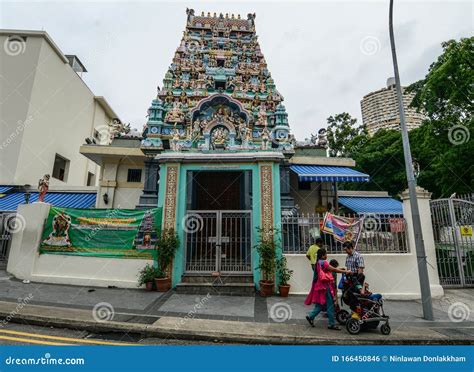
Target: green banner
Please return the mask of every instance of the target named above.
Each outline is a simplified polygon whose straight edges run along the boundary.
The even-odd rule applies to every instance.
[[[117,258],[137,258],[150,259],[154,258],[154,249],[158,234],[161,228],[162,208],[146,210],[106,209],[80,209],[51,207],[47,221],[43,232],[42,241],[40,245],[40,253],[70,255]]]

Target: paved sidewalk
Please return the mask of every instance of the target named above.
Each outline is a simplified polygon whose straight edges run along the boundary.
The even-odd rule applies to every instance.
[[[318,318],[315,329],[308,326],[304,317],[310,308],[304,305],[304,296],[277,297],[263,298],[257,295],[249,297],[219,296],[212,293],[205,295],[176,294],[173,290],[166,293],[149,292],[139,289],[100,288],[33,283],[26,284],[15,279],[5,277],[0,271],[0,316],[12,315],[16,319],[43,325],[47,324],[62,327],[146,334],[150,336],[213,340],[217,339],[229,342],[266,343],[382,343],[443,343],[456,342],[464,343],[474,341],[474,289],[448,290],[444,299],[434,300],[436,322],[423,321],[420,301],[385,301],[385,311],[390,317],[392,332],[391,336],[382,336],[379,331],[365,332],[353,337],[344,330],[337,332],[326,330],[326,319]]]

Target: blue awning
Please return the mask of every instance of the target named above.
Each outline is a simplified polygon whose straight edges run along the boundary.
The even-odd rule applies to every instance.
[[[6,193],[7,192],[11,190],[12,189],[14,188],[11,186],[0,186],[0,194]]]
[[[370,177],[368,175],[347,167],[333,166],[300,165],[290,165],[290,169],[297,174],[300,181],[337,182],[368,182]]]
[[[95,206],[96,198],[96,193],[76,193],[56,192],[52,192],[45,195],[45,201],[56,207],[81,208],[90,208]],[[18,205],[25,204],[24,192],[16,192],[14,193],[8,194],[0,198],[0,211],[16,211]],[[29,204],[38,200],[39,195],[38,191],[30,194]]]
[[[339,203],[359,214],[403,214],[403,204],[399,201],[389,197],[351,197],[353,196],[343,197],[342,196],[338,198]]]

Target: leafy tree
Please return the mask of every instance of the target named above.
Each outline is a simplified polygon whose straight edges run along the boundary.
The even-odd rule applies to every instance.
[[[407,90],[416,93],[411,105],[428,116],[423,125],[409,132],[412,155],[419,163],[421,172],[417,180],[418,184],[433,193],[433,198],[448,197],[454,193],[460,194],[473,192],[474,184],[474,164],[472,160],[474,149],[473,91],[474,81],[473,65],[474,57],[474,38],[470,37],[457,41],[451,40],[442,44],[443,52],[431,66],[425,78],[411,85]],[[351,138],[347,120],[337,120],[333,119],[330,124],[341,123],[342,130],[334,131],[339,142],[338,153],[349,154],[356,162],[358,169],[371,176],[371,182],[363,184],[345,184],[345,188],[373,190],[386,190],[394,197],[407,187],[401,135],[399,131],[379,131],[370,139],[364,132]]]
[[[341,157],[350,156],[350,150],[347,145],[358,136],[364,133],[364,130],[362,126],[357,126],[357,119],[351,117],[349,113],[344,112],[330,117],[326,119],[328,124],[327,129],[327,136],[329,148],[329,157]]]
[[[349,147],[353,149],[352,153],[352,157],[356,162],[356,168],[362,172],[370,175],[370,182],[366,183],[347,183],[343,187],[347,189],[351,189],[381,191],[388,191],[390,195],[396,196],[402,190],[406,187],[406,182],[402,143],[400,132],[393,130],[380,130],[371,137],[367,137],[362,135],[350,142]],[[358,142],[362,144],[360,147],[355,147],[354,142]]]
[[[453,125],[464,124],[471,121],[473,109],[473,99],[472,92],[474,80],[474,72],[473,68],[474,54],[474,37],[469,38],[464,38],[459,41],[452,40],[442,43],[443,52],[434,63],[431,64],[429,71],[425,78],[415,83],[408,87],[408,91],[415,92],[415,96],[412,102],[411,106],[416,108],[424,112],[432,123],[439,125],[450,127]]]
[[[411,105],[423,112],[428,118],[423,126],[410,134],[413,156],[420,160],[421,172],[419,180],[419,184],[431,191],[438,197],[449,197],[453,192],[462,193],[468,193],[473,191],[474,179],[474,167],[472,161],[472,155],[474,151],[474,122],[472,115],[474,110],[473,101],[474,74],[473,70],[474,52],[474,37],[461,39],[458,41],[452,40],[442,43],[443,52],[431,66],[425,78],[411,85],[407,90],[416,93]]]

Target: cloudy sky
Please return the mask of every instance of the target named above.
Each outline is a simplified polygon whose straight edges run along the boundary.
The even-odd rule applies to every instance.
[[[361,120],[360,101],[365,94],[385,86],[387,78],[393,75],[388,32],[388,0],[366,1],[282,1],[278,2],[230,1],[209,2],[191,1],[92,1],[70,2],[19,1],[11,2],[0,0],[0,28],[46,30],[65,54],[77,54],[89,72],[83,78],[95,94],[105,96],[122,120],[142,129],[148,108],[178,46],[185,26],[185,7],[193,8],[199,14],[204,11],[241,14],[244,19],[249,12],[256,13],[256,25],[261,47],[278,88],[284,97],[292,129],[300,141],[326,124],[327,116],[346,111]],[[407,1],[395,0],[395,31],[402,84],[409,84],[425,76],[429,66],[441,51],[440,42],[472,35],[473,25],[472,1]]]

